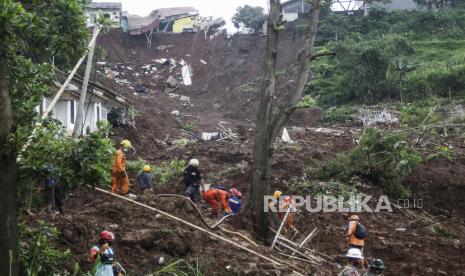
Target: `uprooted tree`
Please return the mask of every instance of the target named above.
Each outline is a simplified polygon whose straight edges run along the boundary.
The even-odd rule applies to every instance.
[[[254,147],[251,186],[252,214],[253,219],[252,226],[254,236],[258,239],[262,240],[266,240],[268,232],[268,214],[264,212],[264,196],[270,193],[268,187],[269,183],[270,167],[272,152],[272,143],[277,133],[285,124],[303,96],[309,82],[312,78],[311,64],[313,59],[317,56],[314,52],[314,45],[322,0],[316,0],[310,1],[311,9],[306,36],[305,44],[298,56],[298,75],[295,90],[279,108],[277,112],[273,113],[274,108],[273,99],[276,91],[276,64],[278,52],[278,42],[279,32],[284,29],[280,20],[280,0],[270,0],[270,11],[268,19],[268,37],[266,47],[264,70],[264,76],[260,91],[261,100],[258,112],[256,124],[256,134]]]

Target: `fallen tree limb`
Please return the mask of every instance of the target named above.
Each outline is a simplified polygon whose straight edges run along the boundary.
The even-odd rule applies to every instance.
[[[184,220],[169,213],[160,210],[142,203],[136,201],[125,197],[100,188],[94,187],[95,190],[103,193],[137,205],[156,212],[183,224],[200,231],[210,236],[218,239],[231,245],[241,249],[250,253],[262,259],[272,263],[278,266],[282,266],[285,262],[279,262],[269,257],[241,245],[237,244],[232,241],[221,236],[215,233],[209,231],[201,227]],[[303,276],[302,272],[296,271],[292,271],[295,273]]]

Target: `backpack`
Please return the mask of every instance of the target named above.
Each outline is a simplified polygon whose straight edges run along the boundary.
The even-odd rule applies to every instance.
[[[367,232],[365,227],[362,223],[358,222],[356,222],[356,228],[354,232],[354,236],[358,239],[364,240],[367,236]]]

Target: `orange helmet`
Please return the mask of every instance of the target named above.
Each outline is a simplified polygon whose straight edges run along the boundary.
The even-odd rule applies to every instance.
[[[359,220],[359,219],[358,215],[351,215],[349,218],[349,220],[352,220],[350,221],[355,220]]]

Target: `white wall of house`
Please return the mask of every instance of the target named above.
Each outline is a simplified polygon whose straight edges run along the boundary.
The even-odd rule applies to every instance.
[[[75,125],[76,120],[77,112],[79,105],[78,101],[72,100],[59,100],[55,105],[51,112],[51,117],[55,119],[59,120],[65,129],[67,135],[72,135]],[[84,126],[83,130],[85,134],[88,134],[87,130],[90,130],[90,132],[97,130],[97,122],[100,120],[107,121],[107,116],[109,107],[107,107],[101,102],[93,102],[89,103],[86,103],[84,109]],[[35,108],[36,112],[42,114],[51,103],[51,99],[47,98],[42,101],[41,105],[40,105]]]
[[[118,9],[98,9],[100,10],[95,9],[87,9],[86,12],[87,22],[89,23],[93,23],[98,19],[100,12],[102,13],[104,17],[109,19],[112,23],[118,24],[120,23],[121,15],[121,11]]]

